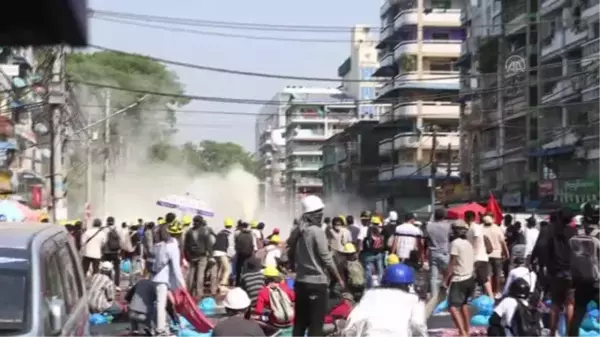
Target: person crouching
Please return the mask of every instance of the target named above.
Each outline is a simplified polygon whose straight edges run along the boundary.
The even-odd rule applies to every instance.
[[[89,291],[88,304],[90,312],[95,313],[108,313],[115,316],[122,312],[121,307],[115,302],[116,288],[112,276],[114,267],[112,263],[108,261],[105,261],[100,264],[99,273],[94,274],[88,286]]]
[[[278,269],[270,266],[264,269],[263,273],[265,277],[265,285],[258,294],[256,305],[253,312],[255,318],[261,318],[265,312],[270,312],[266,320],[271,325],[280,328],[286,328],[292,326],[294,317],[294,310],[295,294],[282,280]]]

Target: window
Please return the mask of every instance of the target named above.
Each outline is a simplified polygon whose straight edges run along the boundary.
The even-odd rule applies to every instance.
[[[44,248],[41,255],[43,260],[43,267],[42,271],[43,275],[43,282],[44,296],[46,300],[50,300],[54,298],[58,300],[63,300],[65,299],[60,273],[59,271],[61,267],[58,262],[54,241],[49,240],[44,244]],[[51,333],[49,316],[46,312],[45,318],[44,316],[45,331],[48,336]]]
[[[26,323],[26,317],[28,296],[27,285],[27,270],[17,270],[0,268],[0,335],[8,331],[12,332],[24,330]]]
[[[372,87],[362,87],[361,90],[361,95],[360,100],[370,100],[374,99],[374,88]]]
[[[431,35],[431,39],[434,40],[450,40],[450,34],[448,33],[442,32],[438,32],[436,33],[432,33]]]
[[[376,69],[373,67],[361,67],[361,80],[370,80],[373,73],[374,73]]]
[[[60,270],[65,297],[65,302],[67,313],[72,312],[77,304],[82,295],[82,290],[76,276],[77,265],[73,261],[72,257],[69,250],[69,245],[63,242],[61,247],[58,252],[57,258],[60,266]]]
[[[453,65],[450,63],[435,62],[431,62],[429,66],[430,71],[452,71],[453,69]]]
[[[375,114],[375,108],[372,106],[361,106],[360,109],[360,117],[369,117]]]

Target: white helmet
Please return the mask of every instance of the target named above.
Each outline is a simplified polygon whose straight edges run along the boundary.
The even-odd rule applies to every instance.
[[[224,307],[229,309],[236,310],[243,310],[249,307],[252,302],[247,294],[242,288],[237,287],[227,292],[223,302]]]
[[[325,206],[321,198],[315,195],[309,195],[302,199],[302,203],[303,213],[311,213],[320,210],[324,209]]]
[[[112,263],[109,261],[104,261],[102,262],[101,262],[99,267],[100,269],[101,270],[112,271],[114,267]]]
[[[388,219],[391,221],[397,221],[398,219],[398,215],[396,211],[390,211],[389,214]]]

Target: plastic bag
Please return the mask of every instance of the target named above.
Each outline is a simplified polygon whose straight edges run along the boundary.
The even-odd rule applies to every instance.
[[[597,331],[587,331],[581,328],[579,330],[579,336],[582,337],[596,337],[600,336],[600,333]]]
[[[595,301],[591,301],[587,304],[586,308],[588,312],[593,311],[591,310],[597,309],[599,308],[598,303]]]
[[[489,322],[490,316],[478,314],[478,315],[473,316],[471,319],[471,325],[475,326],[479,326],[484,327],[489,325]]]
[[[294,290],[295,281],[293,277],[286,277],[285,280],[286,284],[289,289]]]
[[[113,318],[111,315],[95,313],[90,315],[89,320],[90,324],[93,325],[103,325],[111,323]]]
[[[473,300],[471,304],[474,308],[475,307],[478,312],[481,311],[488,311],[491,307],[493,312],[494,301],[493,299],[486,295],[481,295]]]
[[[217,305],[215,299],[211,297],[207,297],[202,299],[198,305],[199,309],[206,315],[211,315],[215,314],[216,309]]]
[[[191,329],[187,329],[183,328],[179,333],[179,337],[208,337],[212,336],[212,331],[206,333],[202,333],[195,331]]]
[[[179,323],[181,328],[183,329],[188,328],[192,328],[191,323],[184,317],[180,315],[179,316]]]
[[[588,316],[592,317],[594,319],[598,320],[599,316],[599,310],[597,309],[592,309],[594,310],[589,310],[588,312]]]
[[[438,304],[435,308],[433,312],[433,314],[438,314],[440,313],[448,310],[448,303],[446,298],[445,300]]]
[[[593,318],[588,315],[586,315],[581,323],[580,327],[587,331],[600,331],[600,324],[597,320]]]
[[[131,271],[131,261],[128,259],[124,260],[122,260],[121,263],[120,267],[122,272],[125,273],[130,273]]]

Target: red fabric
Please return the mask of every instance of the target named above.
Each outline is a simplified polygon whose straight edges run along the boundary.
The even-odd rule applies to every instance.
[[[491,213],[494,219],[494,223],[497,224],[501,224],[503,219],[503,213],[499,204],[493,193],[490,193],[486,209],[488,211],[487,212]]]
[[[326,324],[332,324],[336,321],[334,320],[339,320],[341,319],[346,320],[350,314],[353,308],[351,304],[346,300],[343,300],[340,304],[333,308],[326,316],[324,320],[325,325]]]
[[[472,211],[475,213],[476,217],[475,221],[478,222],[480,221],[479,216],[480,213],[485,213],[486,209],[478,203],[474,203],[465,204],[455,207],[448,209],[447,212],[448,219],[464,219],[464,213],[468,211]]]
[[[197,306],[195,301],[186,289],[180,288],[173,291],[174,307],[176,312],[186,318],[195,329],[197,332],[206,333],[213,329],[214,326],[209,319],[205,316],[203,314]]]
[[[271,311],[269,295],[269,286],[264,286],[258,294],[254,312],[257,315],[262,315],[266,311]],[[278,283],[278,285],[288,296],[291,301],[295,303],[295,293],[287,286],[285,282]],[[271,314],[269,318],[269,323],[280,326],[290,324],[288,323],[293,323],[293,319],[289,322],[276,322],[274,317]]]

